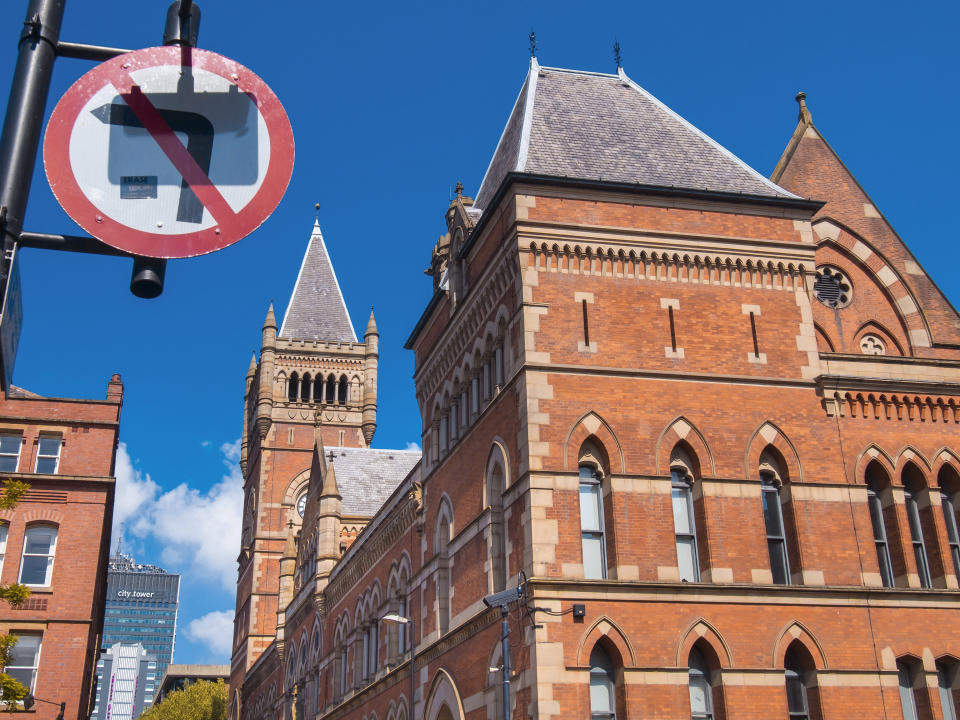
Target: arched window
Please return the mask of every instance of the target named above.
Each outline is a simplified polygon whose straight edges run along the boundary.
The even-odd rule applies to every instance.
[[[711,681],[711,671],[703,654],[696,645],[690,651],[688,663],[689,667],[689,690],[692,720],[714,720],[713,687]]]
[[[584,577],[598,579],[607,578],[606,548],[601,477],[598,467],[590,464],[580,464],[579,469],[579,497]]]
[[[903,481],[906,511],[911,534],[912,547],[920,583],[923,588],[928,588],[932,587],[929,559],[924,538],[924,530],[920,514],[917,497],[923,488],[921,472],[913,464],[908,464],[903,470]]]
[[[324,394],[324,382],[322,374],[318,374],[314,379],[313,388],[313,393],[312,395],[314,403],[322,403]]]
[[[469,424],[469,395],[466,382],[461,388],[460,401],[459,399],[460,419],[461,433],[464,433]]]
[[[508,573],[506,555],[506,531],[504,517],[503,497],[506,487],[506,464],[500,445],[495,445],[488,459],[486,478],[487,501],[491,511],[490,528],[490,567],[492,592],[498,592],[506,588]]]
[[[687,454],[681,447],[673,449],[671,463],[671,480],[673,513],[679,574],[682,581],[691,582],[700,582],[699,558],[692,492],[692,464]]]
[[[19,583],[30,586],[47,586],[51,584],[57,537],[57,527],[49,525],[34,525],[26,529],[19,578]]]
[[[311,399],[311,393],[312,385],[309,373],[305,373],[302,379],[301,383],[300,398],[302,402],[309,403]]]
[[[614,664],[609,655],[599,642],[590,653],[590,700],[591,720],[615,720],[617,703],[616,692],[616,674]]]
[[[943,511],[949,546],[955,572],[960,580],[960,532],[958,532],[958,519],[956,505],[954,500],[960,487],[960,476],[951,466],[945,464],[941,469],[938,475],[938,485],[940,490],[941,506]]]
[[[348,395],[348,382],[346,376],[342,375],[339,381],[338,390],[338,404],[343,405],[347,405]]]
[[[453,398],[451,401],[449,416],[449,424],[450,444],[451,448],[455,443],[459,436],[459,418],[460,416],[458,404],[458,394],[455,388]]]
[[[286,683],[286,688],[291,688],[294,684],[296,675],[297,649],[295,643],[293,643],[290,648],[290,654],[287,662]]]
[[[288,399],[291,403],[297,401],[300,386],[298,373],[292,372],[288,382]]]
[[[379,664],[379,623],[377,609],[378,611],[379,600],[374,596],[371,600],[371,606],[369,606],[366,644],[367,648],[366,656],[367,658],[365,676],[371,680],[375,677]]]
[[[944,720],[958,720],[957,697],[956,682],[958,678],[958,663],[952,659],[943,659],[936,662],[939,696]]]
[[[334,404],[336,395],[336,379],[332,373],[327,377],[325,399],[326,403],[330,405]]]
[[[815,667],[813,660],[806,648],[800,642],[793,642],[788,649],[784,658],[785,680],[788,715],[789,720],[810,720],[815,717],[820,718],[819,714],[812,714],[819,709],[816,687],[813,683],[813,678]]]
[[[448,547],[451,531],[446,507],[442,506],[439,515],[435,539],[435,548],[437,555],[437,579],[436,583],[437,603],[437,625],[440,635],[444,635],[449,631],[450,617],[450,580]]]
[[[866,473],[867,495],[875,545],[882,583],[884,587],[894,587],[894,576],[883,506],[880,494],[882,490],[881,483],[886,480],[886,476],[879,464],[875,460],[868,465]]]
[[[914,688],[918,674],[915,669],[915,663],[904,660],[898,660],[896,663],[898,674],[898,684],[903,720],[918,720],[917,705],[914,693]]]
[[[760,476],[762,484],[762,502],[769,558],[773,583],[778,584],[790,584],[791,577],[780,489],[781,482],[780,465],[772,454],[766,452],[761,456],[760,469]]]

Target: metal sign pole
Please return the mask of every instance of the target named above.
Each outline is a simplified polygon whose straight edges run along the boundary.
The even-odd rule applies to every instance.
[[[0,142],[0,229],[3,235],[2,282],[6,281],[9,271],[10,256],[22,230],[30,187],[43,125],[43,120],[66,0],[30,0],[19,44],[19,51]]]

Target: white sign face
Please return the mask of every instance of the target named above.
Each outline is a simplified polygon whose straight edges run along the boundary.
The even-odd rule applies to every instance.
[[[108,85],[95,94],[80,111],[70,136],[69,156],[79,188],[91,203],[104,215],[138,231],[174,235],[212,228],[217,222],[196,196],[164,151],[113,87]],[[263,184],[270,157],[270,144],[266,124],[253,101],[225,78],[203,70],[193,70],[190,91],[178,87],[184,76],[175,66],[159,66],[135,71],[129,74],[235,213],[248,204]]]
[[[109,244],[136,254],[158,257],[185,257],[221,249],[251,232],[273,211],[286,189],[293,163],[293,136],[284,110],[267,86],[254,73],[221,56],[204,51],[167,47],[148,49],[120,56],[92,69],[67,92],[52,114],[44,145],[44,162],[53,192],[72,218],[91,234]]]

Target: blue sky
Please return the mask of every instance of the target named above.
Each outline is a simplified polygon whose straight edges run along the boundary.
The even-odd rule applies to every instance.
[[[957,3],[930,3],[908,9],[901,3],[673,3],[491,2],[484,4],[294,2],[280,5],[251,0],[204,0],[199,46],[234,58],[261,76],[285,104],[296,140],[296,163],[288,192],[275,213],[254,234],[218,254],[168,264],[165,293],[157,300],[138,300],[129,293],[130,260],[28,250],[22,254],[25,318],[14,383],[44,395],[103,398],[110,373],[121,372],[126,390],[121,431],[119,514],[127,519],[126,543],[138,557],[184,573],[177,662],[227,662],[239,533],[240,478],[235,464],[244,377],[270,299],[283,312],[320,202],[320,222],[356,329],[361,334],[371,305],[375,305],[381,336],[379,425],[374,445],[401,448],[419,439],[419,421],[412,384],[412,356],[401,347],[430,295],[430,280],[423,275],[455,182],[475,194],[527,69],[527,34],[535,27],[542,65],[613,72],[613,40],[620,40],[626,74],[758,170],[769,175],[796,124],[795,92],[805,90],[814,121],[949,298],[960,303],[956,209],[958,150],[954,129],[960,108],[955,79],[960,69]],[[65,40],[137,48],[160,44],[167,2],[69,1],[61,37]],[[38,162],[25,227],[36,232],[80,232],[54,201]],[[0,97],[7,97],[26,0],[7,0],[0,8]],[[93,64],[74,60],[57,61],[48,114],[61,94]]]

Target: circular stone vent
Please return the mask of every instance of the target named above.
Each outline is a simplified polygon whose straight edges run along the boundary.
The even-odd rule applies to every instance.
[[[842,308],[848,306],[852,298],[852,294],[850,282],[842,271],[835,267],[829,266],[821,266],[816,269],[816,277],[813,288],[814,294],[818,301],[831,308]]]

